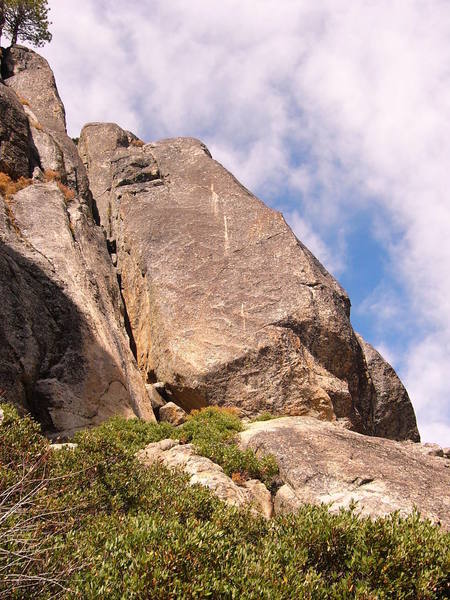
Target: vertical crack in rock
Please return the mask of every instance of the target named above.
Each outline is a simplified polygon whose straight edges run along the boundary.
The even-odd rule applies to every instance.
[[[119,287],[121,299],[123,307],[123,315],[126,333],[129,341],[130,349],[135,359],[137,359],[137,349],[127,309],[125,300],[123,294],[121,283],[121,277],[119,273],[117,273],[117,279]]]

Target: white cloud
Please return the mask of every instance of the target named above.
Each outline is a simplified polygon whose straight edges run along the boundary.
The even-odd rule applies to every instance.
[[[201,135],[219,160],[265,198],[287,191],[302,198],[302,209],[291,223],[326,263],[343,264],[345,246],[327,234],[333,230],[345,231],[346,222],[363,202],[375,212],[379,206],[386,218],[376,227],[389,248],[393,271],[409,292],[408,329],[415,320],[427,326],[425,340],[418,337],[399,359],[425,435],[446,435],[449,418],[450,381],[446,376],[450,357],[450,81],[450,4],[445,0],[364,0],[353,2],[339,0],[225,0],[213,3],[207,0],[155,0],[151,2],[78,0],[76,9],[70,0],[51,0],[54,41],[45,51],[55,70],[73,134],[88,120],[114,120],[148,138],[175,135]],[[439,412],[429,413],[422,407],[439,404]]]

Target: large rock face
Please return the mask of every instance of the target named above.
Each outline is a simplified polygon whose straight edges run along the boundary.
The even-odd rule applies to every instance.
[[[173,139],[147,145],[115,124],[92,124],[84,128],[78,149],[67,134],[64,109],[50,68],[43,58],[24,47],[15,46],[4,53],[0,91],[0,168],[13,177],[34,175],[32,186],[2,199],[1,258],[4,265],[0,314],[3,318],[0,386],[39,415],[49,430],[68,432],[99,421],[112,413],[153,416],[144,384],[163,382],[168,397],[186,410],[213,404],[238,407],[244,417],[267,411],[282,415],[308,415],[334,421],[364,433],[398,439],[419,439],[414,416],[406,390],[381,356],[355,334],[349,321],[350,303],[346,293],[289,229],[281,214],[266,207],[213,159],[204,145],[195,139]],[[92,215],[106,234],[110,255],[106,250],[106,242]],[[54,178],[56,183],[37,183]],[[139,374],[131,350],[137,359]]]
[[[417,507],[423,516],[442,523],[446,528],[450,528],[450,463],[448,459],[425,455],[420,445],[364,436],[341,428],[335,424],[325,423],[310,418],[294,417],[251,424],[240,436],[243,448],[253,448],[257,453],[274,455],[280,467],[280,476],[284,483],[275,497],[275,512],[280,513],[295,511],[303,503],[328,503],[332,510],[349,507],[353,500],[357,503],[357,510],[374,517],[384,515],[397,510],[407,514]]]
[[[254,415],[264,411],[285,415],[309,415],[328,420],[338,419],[355,429],[369,434],[419,438],[415,424],[405,430],[395,426],[389,431],[374,418],[378,396],[362,349],[349,321],[350,301],[340,286],[294,235],[280,214],[266,207],[210,156],[206,147],[195,139],[172,139],[142,146],[129,133],[112,124],[90,124],[83,129],[79,146],[102,222],[112,246],[116,245],[118,267],[139,366],[148,381],[164,381],[176,402],[188,410],[211,404],[239,407],[242,415]],[[395,411],[391,419],[400,418]]]
[[[9,400],[29,409],[43,424],[48,433],[69,435],[78,429],[96,424],[114,414],[154,419],[148,395],[132,354],[124,326],[123,307],[115,270],[111,262],[102,230],[94,223],[90,209],[86,175],[74,145],[65,133],[64,114],[51,72],[44,60],[26,49],[13,48],[9,55],[10,64],[20,64],[16,73],[6,80],[11,90],[0,84],[0,97],[6,106],[2,116],[1,129],[8,132],[10,146],[17,155],[15,176],[28,174],[28,155],[45,169],[49,158],[48,146],[36,143],[36,132],[54,142],[62,158],[60,175],[74,190],[70,190],[54,182],[42,183],[36,180],[17,193],[0,198],[0,388]],[[38,129],[32,123],[31,110],[35,111],[40,121]],[[12,90],[18,91],[28,104],[23,107]],[[33,137],[28,145],[27,111]],[[74,166],[78,160],[79,171]]]

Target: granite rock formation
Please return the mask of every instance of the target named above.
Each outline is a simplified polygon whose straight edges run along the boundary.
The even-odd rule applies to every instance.
[[[0,256],[1,263],[0,388],[39,417],[49,432],[69,434],[78,428],[95,424],[111,414],[138,415],[151,419],[170,401],[187,411],[211,404],[236,407],[245,418],[267,411],[277,415],[307,415],[334,422],[366,434],[401,439],[419,440],[414,414],[406,392],[391,367],[353,331],[350,321],[350,301],[344,290],[295,236],[279,213],[268,208],[245,188],[211,156],[204,144],[192,138],[179,138],[147,144],[115,124],[90,124],[83,129],[78,148],[67,135],[64,110],[50,66],[43,58],[27,48],[15,46],[3,52],[0,91],[0,170],[13,178],[34,176],[27,188],[1,195]]]
[[[67,134],[66,129],[65,109],[58,92],[53,73],[46,60],[35,52],[23,46],[14,46],[5,51],[2,68],[6,85],[14,91],[22,103],[24,111],[28,117],[34,152],[34,166],[38,166],[45,170],[52,170],[59,173],[63,181],[75,190],[77,194],[88,200],[90,196],[87,176],[75,144]]]
[[[267,411],[281,415],[308,415],[331,421],[336,419],[365,434],[419,439],[414,417],[409,415],[407,428],[395,423],[404,416],[390,409],[380,382],[375,385],[362,347],[350,324],[350,301],[342,288],[289,229],[281,214],[266,207],[217,162],[201,142],[188,138],[171,139],[145,145],[115,124],[91,124],[84,127],[79,146],[102,223],[115,256],[139,367],[147,382],[163,381],[177,404],[188,410],[212,404],[238,407],[244,417]],[[386,419],[377,418],[381,403],[394,423],[387,429]]]
[[[278,462],[281,478],[284,483],[275,496],[274,507],[276,513],[294,512],[303,503],[329,504],[331,510],[337,511],[342,507],[347,508],[355,501],[358,512],[374,517],[381,516],[397,510],[405,514],[417,507],[422,515],[442,524],[446,528],[450,528],[450,463],[448,459],[424,454],[421,445],[365,436],[340,428],[337,424],[327,423],[306,417],[289,417],[251,424],[240,435],[242,448],[251,448],[261,455],[272,454]]]

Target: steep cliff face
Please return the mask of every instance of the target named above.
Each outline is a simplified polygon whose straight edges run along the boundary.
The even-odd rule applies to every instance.
[[[64,112],[51,72],[45,60],[25,48],[15,47],[7,55],[8,73],[12,75],[0,85],[2,116],[0,131],[1,169],[13,176],[29,176],[36,167],[56,172],[44,175],[39,168],[21,191],[13,182],[0,193],[0,387],[8,399],[29,409],[43,423],[47,433],[69,435],[77,429],[95,424],[115,414],[154,419],[145,387],[132,355],[124,326],[123,307],[116,275],[107,250],[104,234],[92,218],[87,177],[75,146],[65,132]]]
[[[414,414],[407,393],[393,370],[374,349],[355,334],[350,323],[350,302],[344,290],[290,230],[281,214],[269,209],[211,157],[206,147],[196,139],[180,138],[145,144],[115,124],[90,124],[84,128],[78,148],[67,135],[64,110],[51,69],[42,56],[17,45],[4,53],[0,91],[0,170],[14,178],[34,176],[20,192],[13,184],[0,195],[1,324],[0,329],[0,388],[39,417],[49,431],[67,433],[97,423],[112,414],[136,415],[154,419],[145,384],[163,381],[172,400],[187,410],[212,404],[237,407],[244,417],[267,411],[281,415],[307,415],[340,423],[362,433],[399,439],[419,439]]]
[[[114,124],[89,124],[82,131],[79,150],[85,164],[102,223],[117,257],[117,264],[140,369],[148,381],[164,381],[178,404],[189,410],[210,404],[238,407],[243,415],[254,415],[264,411],[286,415],[309,415],[328,420],[338,420],[358,431],[374,435],[419,439],[414,419],[405,429],[398,423],[388,430],[375,417],[380,393],[371,376],[364,353],[349,321],[350,303],[346,293],[294,235],[280,214],[266,207],[212,158],[204,145],[197,140],[180,138],[144,145]],[[402,415],[391,413],[396,422]]]

